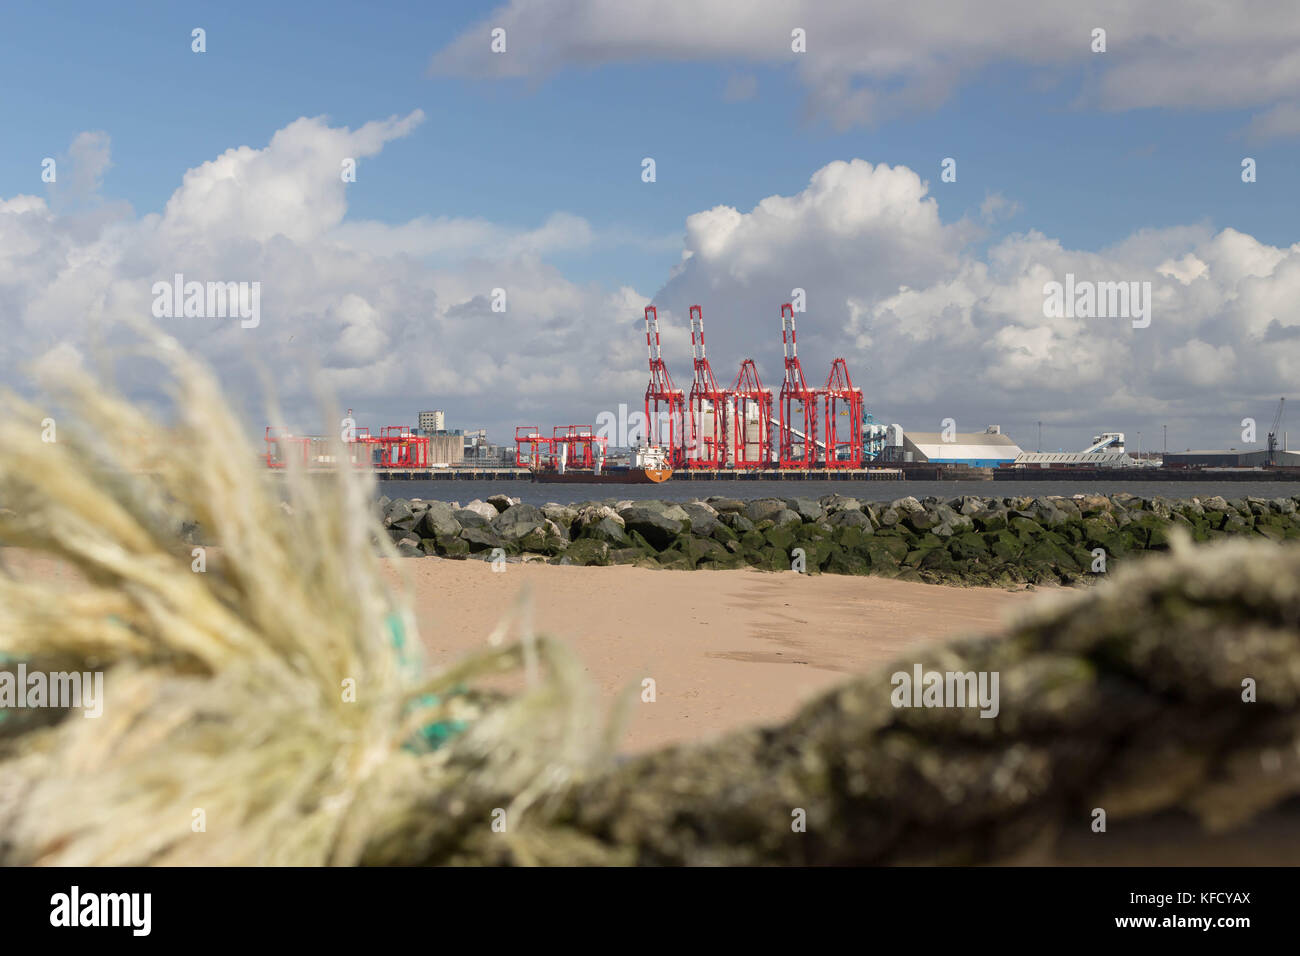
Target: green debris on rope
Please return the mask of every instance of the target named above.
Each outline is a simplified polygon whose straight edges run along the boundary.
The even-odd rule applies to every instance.
[[[468,722],[461,720],[448,719],[429,723],[417,731],[417,739],[407,742],[406,747],[413,750],[436,750],[468,727]],[[399,659],[399,666],[414,680],[421,676],[418,654],[413,654],[408,647],[400,615],[390,614],[387,619],[391,639]],[[441,701],[438,695],[426,694],[411,705],[419,708],[440,706]],[[0,669],[11,663],[17,663],[17,659],[0,652]],[[10,718],[8,708],[0,707],[0,725]],[[458,686],[452,691],[453,695],[465,693],[466,687]]]
[[[408,741],[405,747],[411,750],[436,750],[469,726],[466,721],[449,719],[426,724],[417,733],[418,741]],[[421,676],[418,655],[411,653],[407,646],[403,624],[398,614],[390,614],[387,619],[391,640],[398,655],[399,665],[413,681]],[[436,707],[442,702],[436,694],[426,694],[413,703],[413,707]],[[466,691],[462,685],[453,689],[452,694],[462,694]]]

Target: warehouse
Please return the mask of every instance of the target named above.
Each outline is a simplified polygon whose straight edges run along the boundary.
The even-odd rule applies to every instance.
[[[1164,465],[1174,467],[1228,467],[1232,468],[1253,467],[1262,467],[1268,463],[1268,450],[1241,451],[1234,449],[1226,450],[1188,450],[1180,453],[1172,452],[1164,454]],[[1294,467],[1300,466],[1300,453],[1281,450],[1277,450],[1273,453],[1275,465]]]
[[[1000,426],[991,425],[982,433],[947,433],[899,432],[903,461],[922,462],[980,467],[995,467],[1012,464],[1022,453],[1021,448],[1008,436],[1001,433]]]

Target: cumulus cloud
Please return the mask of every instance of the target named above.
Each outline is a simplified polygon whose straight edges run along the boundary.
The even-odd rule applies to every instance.
[[[525,254],[540,255],[586,248],[593,242],[593,231],[586,219],[566,213],[555,213],[536,229],[514,229],[479,218],[422,217],[395,226],[377,222],[345,222],[331,232],[330,239],[354,250],[381,256],[403,254],[427,258],[493,254],[507,258]]]
[[[1253,118],[1247,130],[1247,135],[1253,140],[1266,140],[1300,135],[1300,102],[1285,102]]]
[[[157,319],[214,364],[236,396],[253,395],[258,364],[272,372],[291,413],[308,414],[312,370],[367,424],[411,421],[420,407],[444,407],[457,425],[484,425],[505,441],[515,425],[592,422],[599,411],[639,401],[646,379],[641,314],[651,292],[660,307],[665,353],[680,384],[689,382],[688,306],[703,306],[717,378],[731,384],[741,358],[753,356],[769,385],[780,385],[780,305],[802,288],[808,309],[798,316],[800,353],[810,379],[824,382],[831,358],[843,354],[874,415],[930,431],[946,416],[973,430],[993,421],[1011,428],[1041,419],[1082,436],[1135,422],[1167,422],[1195,444],[1226,444],[1233,424],[1288,390],[1300,357],[1300,245],[1278,248],[1241,232],[1200,223],[1136,233],[1101,250],[1072,249],[1032,229],[988,245],[979,221],[943,222],[928,183],[908,168],[858,159],[828,163],[791,194],[764,197],[747,209],[719,205],[686,218],[681,260],[657,291],[570,280],[547,257],[602,241],[584,220],[561,211],[524,228],[433,214],[397,224],[350,221],[338,164],[346,156],[371,156],[416,123],[415,115],[349,130],[315,119],[297,119],[261,147],[241,146],[186,173],[161,214],[61,214],[37,196],[0,199],[0,380],[21,385],[20,363],[52,352],[57,362],[90,353],[97,337],[116,319],[151,319],[152,284],[181,272],[188,281],[261,282],[262,322],[250,330],[229,319]],[[1050,318],[1044,315],[1044,286],[1071,274],[1086,281],[1151,283],[1151,327],[1137,330],[1127,318]],[[140,371],[127,384],[147,392],[153,381]],[[494,289],[506,293],[506,312],[493,311]]]
[[[213,363],[236,396],[256,392],[256,365],[271,371],[291,416],[314,417],[309,379],[316,374],[368,424],[411,421],[420,407],[445,407],[459,426],[487,425],[504,437],[518,420],[591,419],[593,395],[624,395],[640,388],[642,353],[624,318],[636,315],[647,300],[633,291],[572,282],[544,260],[546,255],[591,244],[593,231],[585,219],[560,212],[533,226],[511,227],[480,220],[421,217],[396,225],[345,220],[348,187],[339,174],[343,158],[375,157],[385,144],[406,135],[422,118],[418,112],[349,130],[316,118],[298,119],[276,133],[264,147],[239,146],[185,173],[161,213],[137,217],[121,207],[92,221],[59,213],[39,196],[0,197],[0,332],[9,346],[0,352],[0,380],[23,385],[28,362],[54,349],[88,348],[121,320],[156,321]],[[151,318],[153,284],[180,274],[189,282],[260,282],[262,318],[256,329],[241,329],[237,319]],[[153,387],[147,373],[132,367],[126,377],[136,392]],[[505,313],[491,310],[492,292],[499,287],[507,293]],[[611,335],[608,316],[618,316],[619,330]]]
[[[346,209],[345,186],[341,173],[344,161],[375,156],[388,141],[405,136],[423,121],[424,114],[418,109],[405,117],[369,122],[356,131],[329,127],[322,118],[301,118],[275,133],[268,147],[260,150],[242,146],[187,172],[180,187],[167,202],[162,224],[163,233],[173,242],[197,235],[208,241],[223,238],[264,241],[279,235],[299,242],[314,239],[341,222]]]
[[[52,186],[51,193],[73,202],[91,199],[98,193],[102,185],[104,175],[111,166],[111,149],[109,135],[102,131],[85,131],[75,137],[60,168],[64,171]]]
[[[991,225],[998,222],[1013,218],[1020,213],[1020,204],[998,193],[988,193],[980,206],[980,216],[984,222]]]
[[[991,5],[961,0],[922,0],[904,5],[883,0],[673,0],[637,5],[610,0],[509,0],[434,55],[430,67],[433,73],[477,77],[538,77],[569,67],[652,60],[734,61],[796,68],[817,112],[843,127],[940,105],[960,83],[993,63],[1021,63],[1057,76],[1068,70],[1086,74],[1079,101],[1110,110],[1160,106],[1195,108],[1259,107],[1300,101],[1300,20],[1290,5],[1269,0],[1239,0],[1228,7],[1218,0],[1101,0],[1085,5],[1069,0],[1007,0]],[[1295,134],[1292,112],[1259,122],[1259,134]],[[495,55],[490,49],[490,31],[498,27],[507,30],[507,52]],[[1092,30],[1106,29],[1106,53],[1092,52]],[[807,52],[792,52],[791,30],[806,31]]]
[[[1286,393],[1300,354],[1300,245],[1278,249],[1230,228],[1215,232],[1201,225],[1142,231],[1103,250],[1074,250],[1034,230],[1009,236],[978,255],[972,251],[976,229],[967,222],[943,224],[925,183],[911,170],[856,161],[829,164],[796,196],[765,198],[747,213],[721,206],[688,219],[686,258],[656,298],[671,322],[680,324],[689,304],[703,304],[716,369],[723,363],[732,376],[739,358],[753,353],[768,383],[779,387],[781,368],[779,305],[803,288],[808,312],[798,316],[800,353],[808,377],[824,382],[831,358],[843,354],[873,413],[920,430],[938,430],[940,419],[953,416],[963,428],[1048,420],[1086,439],[1086,431],[1159,421],[1210,444],[1272,395]],[[1151,327],[1134,329],[1130,318],[1045,317],[1044,284],[1063,281],[1069,272],[1082,281],[1151,283]]]

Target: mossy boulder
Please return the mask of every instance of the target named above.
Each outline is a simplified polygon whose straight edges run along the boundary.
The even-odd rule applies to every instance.
[[[1043,534],[1044,529],[1039,523],[1026,516],[1017,516],[1011,518],[1007,526],[1020,538],[1023,543]]]
[[[768,544],[784,552],[788,552],[796,540],[794,531],[788,527],[782,526],[777,526],[768,529],[764,536]]]
[[[977,532],[965,532],[955,536],[949,541],[947,549],[954,558],[960,561],[972,561],[987,558],[989,554],[989,546]]]
[[[470,554],[470,543],[456,535],[432,542],[437,553],[443,556],[453,558],[463,558]],[[426,551],[430,539],[425,539]]]
[[[587,566],[603,566],[611,563],[611,547],[607,542],[593,538],[580,538],[569,545],[563,554],[569,563]]]

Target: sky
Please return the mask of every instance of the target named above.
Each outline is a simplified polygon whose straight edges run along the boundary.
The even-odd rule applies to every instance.
[[[679,387],[690,387],[689,305],[702,306],[716,378],[730,385],[742,358],[753,357],[769,387],[781,384],[780,305],[804,289],[798,341],[808,379],[823,383],[832,358],[843,355],[874,419],[932,432],[951,416],[963,432],[998,423],[1024,446],[1075,450],[1104,430],[1157,449],[1167,424],[1169,447],[1243,447],[1242,418],[1258,419],[1258,446],[1300,359],[1300,181],[1300,8],[1281,2],[912,1],[518,0],[504,4],[314,3],[7,4],[0,16],[0,331],[0,384],[28,392],[42,363],[88,363],[131,322],[156,323],[214,366],[254,434],[266,420],[260,383],[268,373],[289,421],[322,428],[312,384],[321,384],[364,425],[413,424],[419,409],[445,408],[451,427],[481,428],[507,442],[517,424],[595,423],[600,413],[640,407],[647,379],[643,307],[658,306],[668,364]],[[155,284],[179,273],[188,281],[259,284],[257,325],[233,316],[157,316]],[[1047,313],[1045,288],[1071,275],[1081,282],[1150,284],[1150,319]],[[118,384],[136,398],[158,395],[158,376],[133,358],[122,360]]]

